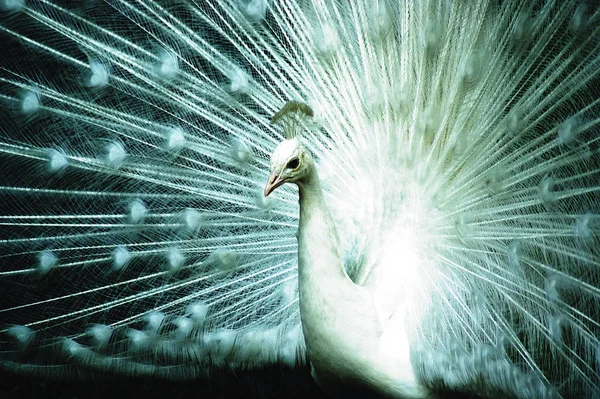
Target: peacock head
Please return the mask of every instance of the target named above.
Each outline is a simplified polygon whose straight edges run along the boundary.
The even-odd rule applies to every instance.
[[[313,117],[313,110],[306,104],[294,101],[289,101],[271,120],[271,124],[282,123],[284,127],[284,131],[286,138],[279,144],[271,155],[270,168],[270,176],[264,191],[264,195],[268,196],[278,187],[288,182],[297,184],[310,175],[310,172],[313,166],[312,158],[309,151],[304,147],[298,137],[300,132],[303,128],[303,121],[309,117]]]

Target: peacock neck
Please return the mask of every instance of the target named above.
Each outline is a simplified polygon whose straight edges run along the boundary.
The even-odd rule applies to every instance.
[[[299,246],[299,273],[300,283],[309,282],[313,285],[329,284],[341,280],[350,282],[343,265],[339,251],[339,237],[333,219],[325,202],[316,168],[313,167],[305,178],[298,182],[299,192],[300,215],[298,236]]]
[[[354,284],[346,273],[340,254],[339,238],[332,216],[325,202],[317,173],[314,166],[309,174],[298,183],[299,189],[300,214],[298,242],[299,304],[304,337],[312,369],[313,378],[322,389],[336,396],[354,392],[355,387],[381,393],[385,396],[402,397],[426,397],[427,393],[416,381],[408,356],[407,342],[402,342],[402,330],[391,330],[386,336],[391,337],[392,346],[381,340],[383,331],[372,295],[364,287]]]
[[[311,172],[298,183],[299,189],[300,215],[298,241],[299,306],[303,332],[314,379],[326,392],[335,393],[340,385],[345,387],[343,381],[356,379],[363,367],[370,368],[365,362],[369,352],[373,352],[373,341],[367,337],[375,337],[374,315],[368,298],[363,295],[361,288],[353,283],[346,273],[341,259],[338,234],[331,214],[326,204],[316,171],[313,167]]]

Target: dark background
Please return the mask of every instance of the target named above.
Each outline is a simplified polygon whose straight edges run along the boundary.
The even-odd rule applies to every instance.
[[[67,380],[50,380],[18,375],[10,372],[0,371],[0,398],[63,398],[67,399],[84,398],[157,398],[168,399],[193,398],[326,398],[314,384],[307,369],[292,370],[282,367],[275,366],[270,368],[250,371],[216,370],[210,379],[176,381],[148,378],[129,378],[105,375],[81,379],[72,378]]]
[[[0,399],[9,398],[42,398],[80,399],[87,398],[177,399],[190,398],[246,398],[250,399],[271,398],[306,398],[325,399],[329,397],[322,393],[312,380],[308,368],[300,368],[293,370],[285,367],[273,366],[273,367],[249,371],[215,370],[210,379],[172,381],[147,377],[139,378],[130,378],[106,375],[80,379],[74,376],[67,380],[52,380],[23,376],[8,372],[0,371]],[[477,399],[477,396],[448,392],[440,392],[438,398],[443,399]]]

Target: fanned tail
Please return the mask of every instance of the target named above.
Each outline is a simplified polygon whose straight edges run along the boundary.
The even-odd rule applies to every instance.
[[[270,199],[261,196],[268,172],[268,156],[283,135],[268,121],[289,100],[305,101],[315,113],[302,137],[316,160],[327,202],[337,226],[348,273],[355,281],[370,284],[403,311],[417,377],[428,387],[516,397],[594,397],[600,390],[600,252],[598,207],[600,203],[600,12],[596,4],[573,1],[438,2],[220,1],[191,2],[111,1],[68,7],[44,1],[4,3],[0,30],[5,48],[0,65],[0,201],[0,278],[5,298],[0,309],[0,364],[6,368],[50,374],[84,369],[189,379],[221,364],[241,368],[274,363],[306,364],[298,307],[296,265],[297,193],[287,186]]]

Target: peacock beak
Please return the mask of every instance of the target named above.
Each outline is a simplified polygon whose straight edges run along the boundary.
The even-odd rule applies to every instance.
[[[285,180],[281,178],[277,172],[273,172],[270,176],[268,182],[265,187],[264,192],[264,196],[266,197],[270,195],[276,188],[282,185],[285,181]]]

